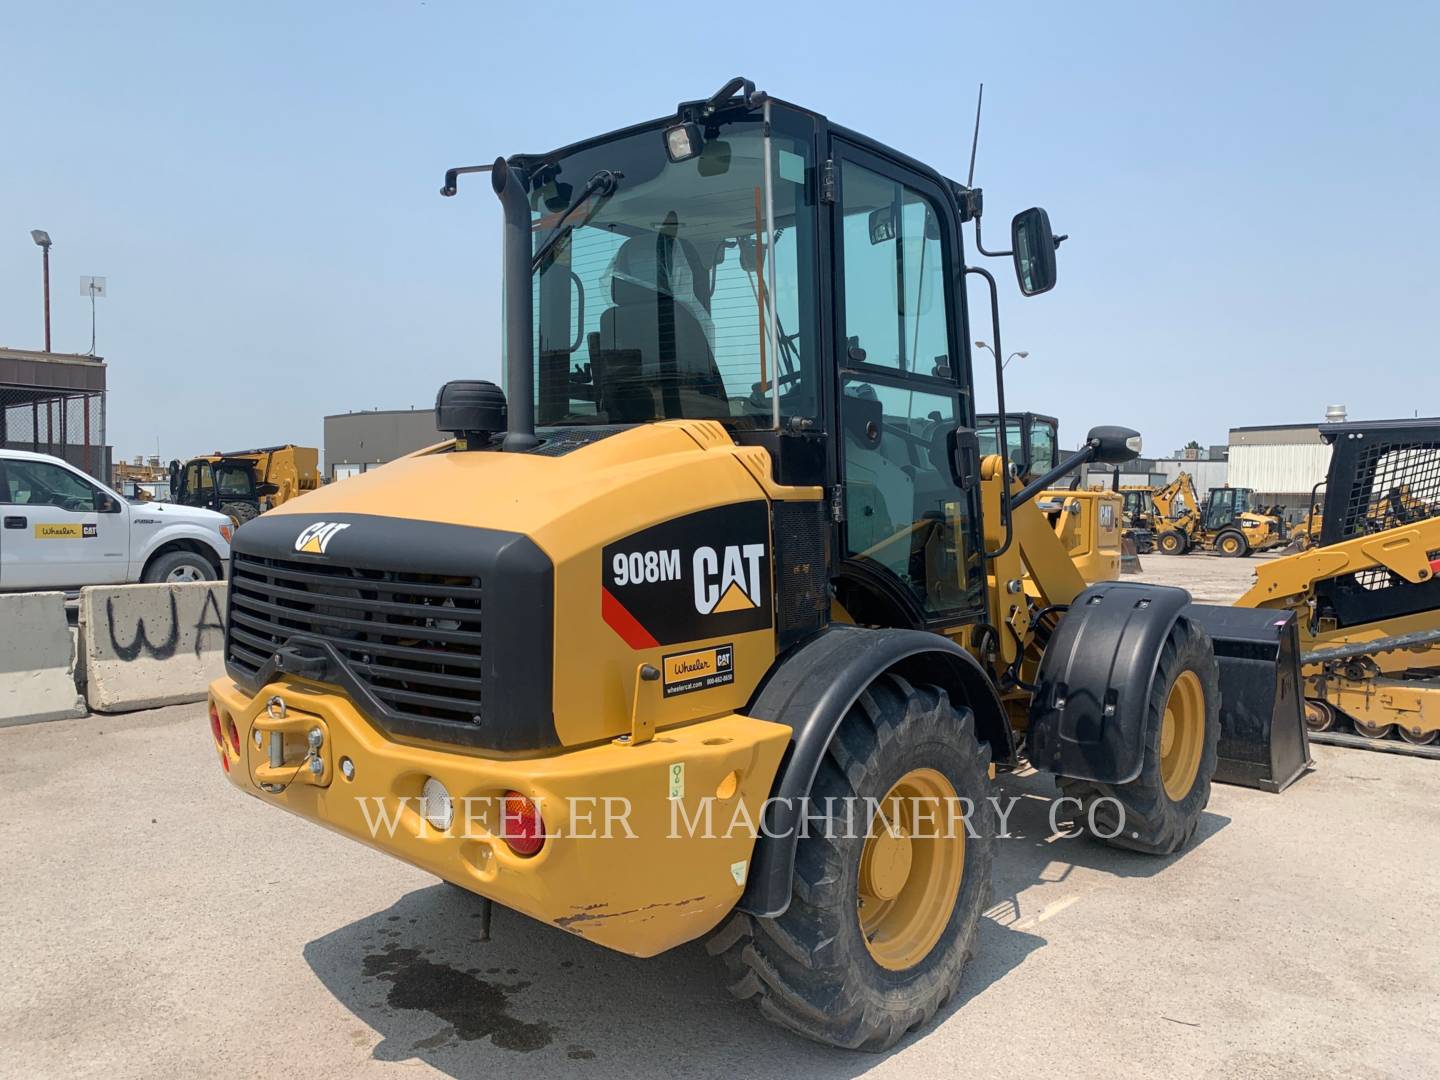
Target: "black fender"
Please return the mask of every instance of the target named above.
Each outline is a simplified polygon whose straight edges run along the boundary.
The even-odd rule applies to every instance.
[[[1040,663],[1029,712],[1027,750],[1032,766],[1062,776],[1110,784],[1125,784],[1137,779],[1143,765],[1147,708],[1160,656],[1169,633],[1191,598],[1185,589],[1141,583],[1104,582],[1089,587],[1074,601],[1049,642]]]
[[[1014,763],[1016,756],[1011,727],[992,680],[978,661],[949,638],[923,631],[899,628],[869,628],[832,624],[778,662],[759,690],[747,714],[792,727],[792,739],[773,783],[761,833],[753,851],[746,889],[736,907],[755,916],[774,917],[783,913],[790,903],[799,822],[819,766],[839,725],[864,690],[880,675],[893,670],[915,684],[934,684],[946,690],[954,704],[974,711],[977,736],[990,745],[993,762]]]

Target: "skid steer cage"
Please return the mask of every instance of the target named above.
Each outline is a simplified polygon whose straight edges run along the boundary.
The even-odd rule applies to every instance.
[[[1182,614],[1205,629],[1211,637],[1219,666],[1221,697],[1221,726],[1215,781],[1279,793],[1312,766],[1300,688],[1298,633],[1293,613],[1192,604]]]

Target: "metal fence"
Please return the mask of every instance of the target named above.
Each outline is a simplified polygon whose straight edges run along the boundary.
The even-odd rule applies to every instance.
[[[26,450],[60,457],[100,480],[109,483],[109,464],[105,433],[105,392],[95,391],[7,386],[0,386],[0,446],[12,450]]]

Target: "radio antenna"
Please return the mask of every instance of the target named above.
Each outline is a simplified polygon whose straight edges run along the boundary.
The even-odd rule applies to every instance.
[[[966,187],[973,188],[973,183],[981,115],[981,107],[983,103],[983,81],[979,86],[979,92],[977,98],[977,104],[969,168]]]

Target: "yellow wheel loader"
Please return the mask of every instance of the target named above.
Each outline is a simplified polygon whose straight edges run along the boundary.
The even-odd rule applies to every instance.
[[[411,863],[482,897],[605,947],[644,958],[708,934],[736,993],[788,1028],[829,1045],[879,1050],[929,1022],[959,986],[989,900],[998,821],[989,797],[994,773],[1028,764],[1056,776],[1081,826],[1112,845],[1163,856],[1189,843],[1217,778],[1278,789],[1305,766],[1292,617],[1193,604],[1180,588],[1083,580],[1035,498],[1073,468],[1134,458],[1140,438],[1127,428],[1095,428],[1080,451],[1023,483],[1000,454],[981,456],[975,423],[966,276],[989,290],[996,357],[1001,356],[995,278],[964,258],[964,225],[981,253],[981,191],[739,79],[665,117],[564,147],[449,172],[443,191],[482,171],[502,204],[506,387],[465,380],[441,388],[435,415],[453,440],[289,502],[235,532],[225,675],[209,686],[210,733],[219,767],[245,793]],[[1016,214],[1007,251],[1025,295],[1053,287],[1057,240],[1042,209]]]
[[[1197,496],[1190,473],[1182,472],[1168,486],[1152,492],[1151,500],[1160,516],[1156,546],[1162,554],[1181,555],[1197,550],[1217,553],[1224,557],[1244,557],[1285,543],[1285,530],[1280,517],[1254,512],[1251,508],[1252,489],[1225,486],[1210,489],[1203,505]]]
[[[1300,630],[1307,721],[1316,739],[1375,749],[1404,750],[1440,758],[1440,637],[1440,419],[1323,425],[1319,432],[1333,446],[1316,546],[1257,567],[1256,585],[1237,602],[1241,606],[1295,612]]]
[[[215,453],[170,463],[171,500],[180,504],[207,508],[228,514],[239,524],[320,486],[317,448],[287,444],[255,449]]]
[[[1073,563],[1087,583],[1118,579],[1122,565],[1122,500],[1110,493],[1059,487],[1040,492],[1036,501],[1063,543]],[[1003,453],[1019,479],[1026,482],[1054,469],[1061,461],[1057,419],[1040,413],[1006,413]],[[993,413],[978,414],[976,434],[982,456],[1001,452],[1000,416]],[[1078,484],[1078,472],[1069,480]]]

